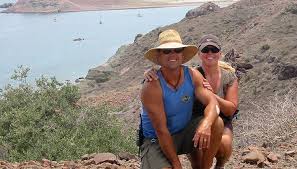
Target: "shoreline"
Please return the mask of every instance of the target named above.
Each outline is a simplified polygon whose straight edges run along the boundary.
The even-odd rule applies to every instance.
[[[189,6],[197,7],[208,2],[178,2],[174,3],[159,4],[145,5],[132,5],[122,6],[118,5],[118,6],[115,5],[95,7],[90,8],[74,9],[57,9],[43,10],[38,10],[34,11],[26,9],[14,9],[16,10],[10,9],[5,9],[2,11],[0,11],[0,13],[7,13],[32,14],[38,13],[43,14],[59,13],[78,12],[97,11],[101,11],[120,10],[141,9],[158,8],[184,7]],[[210,1],[214,3],[215,3],[221,7],[226,7],[235,3],[236,1],[232,2],[228,1]]]

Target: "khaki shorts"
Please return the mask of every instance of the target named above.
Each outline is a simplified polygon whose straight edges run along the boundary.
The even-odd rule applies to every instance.
[[[157,139],[145,139],[143,144],[141,147],[141,169],[161,169],[167,167],[171,167],[171,165],[169,161],[163,153]],[[194,117],[182,131],[178,133],[172,135],[172,136],[176,150],[178,155],[191,153],[194,149],[193,142],[192,140],[195,134],[197,126],[203,117],[204,116],[197,116],[199,117]]]

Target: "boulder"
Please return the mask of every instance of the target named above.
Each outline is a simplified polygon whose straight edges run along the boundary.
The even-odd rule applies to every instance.
[[[237,63],[237,68],[240,69],[245,69],[246,70],[254,68],[252,67],[254,66],[248,63]]]
[[[140,34],[137,34],[134,40],[134,43],[140,38],[144,35]]]
[[[254,150],[252,151],[244,156],[243,155],[243,160],[245,163],[256,164],[258,165],[264,162],[265,161],[265,157],[260,151]]]
[[[284,65],[286,66],[282,66],[280,69],[280,71],[278,77],[279,80],[286,80],[297,77],[297,66],[289,65]]]
[[[99,164],[107,162],[112,164],[116,164],[118,163],[117,159],[115,155],[111,153],[98,153],[100,154],[96,154],[93,159],[93,160],[97,166],[97,164]]]
[[[133,159],[137,159],[137,157],[136,156],[126,152],[122,152],[118,154],[119,159],[122,160],[126,160],[127,161]]]
[[[114,75],[114,72],[112,71],[107,71],[95,69],[90,69],[88,72],[87,76],[86,77],[87,80],[94,80],[98,83],[102,83],[107,81],[111,79],[110,78]]]
[[[293,150],[285,152],[285,155],[288,156],[293,156],[297,153],[296,152],[295,150]]]
[[[190,19],[193,18],[204,15],[206,15],[213,12],[221,10],[220,9],[220,7],[214,3],[213,2],[210,2],[206,3],[197,8],[191,10],[186,13],[186,18]]]
[[[89,154],[86,154],[82,156],[81,159],[82,160],[88,160],[89,158]]]
[[[274,163],[278,162],[278,158],[277,155],[271,152],[267,157],[267,158],[269,162]]]

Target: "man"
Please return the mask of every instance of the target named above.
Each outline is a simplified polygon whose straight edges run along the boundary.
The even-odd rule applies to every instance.
[[[218,149],[222,134],[223,128],[223,124],[222,119],[218,118],[219,110],[218,104],[214,95],[202,86],[203,78],[201,74],[196,70],[182,65],[191,59],[198,51],[197,47],[193,45],[183,45],[179,34],[174,30],[166,30],[159,35],[159,45],[155,48],[148,50],[145,54],[145,58],[161,66],[160,70],[157,73],[160,79],[150,82],[146,82],[143,86],[141,93],[141,100],[143,105],[141,115],[141,119],[143,134],[145,138],[141,148],[141,169],[164,169],[168,168],[177,169],[182,169],[178,156],[180,154],[191,154],[192,168],[198,168],[207,169],[211,167],[213,159]],[[192,108],[195,97],[199,99],[206,107],[204,112],[204,116],[192,116]]]

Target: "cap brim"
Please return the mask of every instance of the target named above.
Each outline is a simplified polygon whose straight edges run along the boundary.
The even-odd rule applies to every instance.
[[[180,43],[170,42],[172,43],[167,43],[159,46],[155,48],[150,49],[146,52],[144,56],[149,60],[154,63],[158,65],[159,65],[158,60],[157,62],[158,49],[166,49],[183,48],[181,47],[185,48],[183,52],[184,59],[182,63],[183,64],[187,62],[193,58],[196,54],[198,52],[198,48],[194,45],[184,45]]]
[[[200,51],[207,46],[214,46],[219,49],[221,49],[221,47],[217,44],[213,42],[204,42],[206,43],[202,43],[199,47],[199,49]]]

